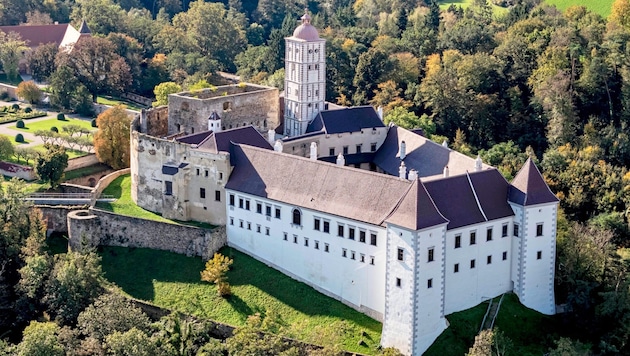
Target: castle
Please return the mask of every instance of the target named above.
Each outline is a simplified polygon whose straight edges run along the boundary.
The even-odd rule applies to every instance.
[[[527,161],[511,183],[506,181],[496,169],[425,138],[421,133],[383,124],[382,117],[371,107],[340,108],[325,102],[325,45],[306,13],[291,37],[286,38],[285,98],[279,101],[277,89],[249,84],[225,86],[198,92],[170,95],[169,106],[150,110],[132,123],[131,148],[132,199],[140,206],[169,218],[201,221],[226,226],[227,244],[384,323],[381,345],[397,348],[405,354],[421,355],[448,325],[445,315],[470,308],[491,297],[513,291],[524,305],[545,314],[555,314],[554,281],[556,219],[558,201],[531,160]]]

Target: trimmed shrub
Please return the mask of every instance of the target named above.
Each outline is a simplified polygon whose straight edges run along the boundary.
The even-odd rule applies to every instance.
[[[25,113],[31,113],[33,111],[31,107],[26,107],[24,110]]]
[[[92,119],[91,122],[91,126],[95,128],[97,128],[97,121],[96,119]]]
[[[4,91],[0,91],[0,100],[5,101],[10,101],[11,98],[9,94],[6,90],[2,90]]]
[[[23,135],[21,133],[17,133],[19,134],[16,134],[15,138],[15,142],[21,143],[25,142],[24,139]]]
[[[24,121],[20,119],[20,120],[17,121],[16,126],[18,128],[24,128],[25,126]]]
[[[17,110],[21,109],[20,108],[19,104],[15,103],[17,104],[13,104],[11,107],[12,109],[17,111]]]
[[[63,113],[59,113],[58,115],[57,113],[57,120],[64,121],[65,121],[65,115]]]
[[[52,126],[50,130],[56,133],[60,132],[59,131],[57,127],[56,126]]]

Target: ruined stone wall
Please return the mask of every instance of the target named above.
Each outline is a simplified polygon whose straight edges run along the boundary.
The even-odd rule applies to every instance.
[[[169,95],[168,124],[168,135],[180,132],[195,133],[208,130],[208,118],[215,110],[222,119],[222,126],[223,130],[251,125],[261,132],[266,132],[279,126],[279,107],[278,92],[276,88],[247,84],[246,86],[232,85],[218,87],[214,90],[210,89],[192,93],[181,93]]]
[[[72,212],[86,209],[87,206],[50,206],[38,205],[34,207],[41,211],[44,218],[47,222],[47,228],[48,232],[55,232],[66,233],[68,232],[67,219],[67,215]]]
[[[140,131],[147,134],[151,136],[163,137],[168,135],[168,117],[169,111],[168,106],[162,106],[154,108],[147,110],[143,110],[140,119]]]
[[[84,247],[95,247],[100,245],[111,246],[146,248],[169,251],[190,256],[200,256],[205,259],[209,259],[217,251],[226,244],[226,236],[224,226],[211,230],[182,225],[161,222],[120,215],[97,209],[72,211],[67,217],[69,245],[72,250],[80,250]]]

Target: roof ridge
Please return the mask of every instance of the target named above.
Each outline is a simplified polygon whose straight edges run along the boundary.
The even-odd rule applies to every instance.
[[[485,220],[486,221],[488,221],[488,219],[482,207],[480,202],[473,184],[468,171],[467,170],[466,175],[467,179],[476,202],[479,209]]]
[[[396,213],[402,203],[409,193],[412,188],[413,190],[414,183],[416,182],[412,182],[412,183],[407,189],[404,194],[401,195],[397,202],[387,215],[380,223],[379,225],[381,225]],[[417,205],[416,208],[416,214],[415,214],[417,217]],[[419,183],[419,180],[415,181]]]

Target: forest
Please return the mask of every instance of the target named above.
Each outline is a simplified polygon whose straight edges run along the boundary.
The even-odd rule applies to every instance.
[[[194,90],[216,84],[216,71],[236,73],[242,80],[282,88],[284,76],[284,38],[291,35],[306,7],[312,15],[312,23],[327,42],[327,101],[345,105],[383,106],[386,121],[408,128],[422,128],[429,138],[471,156],[480,155],[485,162],[497,167],[509,182],[529,156],[536,162],[554,193],[560,198],[557,245],[556,300],[567,312],[558,317],[565,337],[557,344],[573,352],[604,354],[630,353],[630,226],[630,46],[630,0],[616,0],[607,19],[581,6],[571,6],[563,12],[536,0],[501,2],[508,10],[498,14],[487,0],[475,0],[465,9],[453,6],[441,9],[437,0],[308,0],[229,0],[225,2],[161,0],[0,0],[0,25],[71,23],[77,28],[84,19],[94,36],[78,50],[68,54],[44,45],[29,54],[29,66],[36,79],[50,82],[53,96],[50,102],[68,110],[78,110],[98,94],[117,94],[127,91],[163,99],[166,93],[184,89]],[[4,218],[0,255],[6,263],[0,267],[11,290],[3,300],[18,303],[22,268],[44,268],[43,262],[8,242],[15,232]],[[9,45],[21,39],[0,33],[0,61],[8,74],[6,55]],[[59,325],[75,325],[80,309],[65,317],[65,310],[52,311],[63,316]],[[41,297],[39,286],[25,295],[55,307],[54,300]],[[88,64],[97,56],[105,62],[102,72],[90,72]],[[84,308],[95,300],[94,295],[80,305]]]

